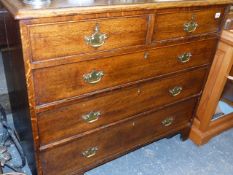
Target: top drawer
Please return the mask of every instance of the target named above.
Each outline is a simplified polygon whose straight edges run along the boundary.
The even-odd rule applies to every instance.
[[[222,6],[218,7],[212,7],[197,9],[187,9],[165,10],[159,11],[157,15],[156,20],[154,32],[153,39],[154,42],[162,40],[172,39],[182,37],[199,34],[216,32],[219,30],[224,14],[225,8]]]
[[[60,57],[79,54],[85,53],[89,53],[99,51],[109,50],[124,47],[135,46],[140,45],[144,45],[146,40],[147,26],[147,16],[128,17],[124,17],[105,19],[100,19],[84,21],[76,21],[57,23],[37,25],[33,25],[29,26],[30,40],[32,52],[32,57],[33,61],[41,61],[51,59],[56,57]]]

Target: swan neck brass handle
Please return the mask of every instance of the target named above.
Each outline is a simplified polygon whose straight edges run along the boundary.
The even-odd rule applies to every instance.
[[[182,92],[183,88],[181,86],[177,86],[171,89],[169,89],[169,93],[173,96],[174,96],[174,97],[178,95]]]
[[[184,25],[184,31],[187,33],[193,33],[195,30],[196,32],[196,30],[198,26],[198,24],[195,19],[196,18],[195,15],[193,15],[191,21],[186,22]]]
[[[102,114],[98,111],[99,112],[91,112],[87,114],[82,116],[83,120],[87,122],[88,123],[92,123],[97,121],[101,115]]]
[[[99,28],[99,24],[96,24],[95,28],[94,29],[94,33],[90,36],[85,36],[84,39],[86,43],[87,44],[95,48],[97,48],[103,45],[108,37],[107,34],[101,33]]]
[[[174,118],[173,117],[169,117],[167,118],[161,122],[163,126],[164,125],[166,127],[167,127],[173,124],[174,120]]]
[[[179,56],[178,57],[179,62],[184,63],[189,62],[192,56],[193,55],[189,52],[185,53]]]
[[[104,75],[104,72],[102,71],[93,71],[90,73],[85,74],[84,73],[83,78],[86,83],[92,84],[95,84],[101,81]]]
[[[90,148],[87,150],[83,152],[82,153],[83,156],[87,158],[90,158],[96,155],[97,151],[98,151],[98,147],[94,147]]]

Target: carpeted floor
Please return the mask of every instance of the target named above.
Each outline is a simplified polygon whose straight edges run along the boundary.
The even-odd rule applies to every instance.
[[[85,173],[85,175],[233,175],[233,129],[232,129],[214,138],[207,144],[203,146],[199,147],[195,145],[189,140],[185,142],[181,141],[178,135],[170,139],[163,139],[119,158]],[[19,163],[19,156],[15,148],[12,145],[9,150],[13,155],[13,162]],[[221,109],[224,113],[231,112],[232,112],[232,108],[227,108],[224,104],[220,104]],[[26,167],[22,170],[28,175],[32,175],[31,174],[28,167]],[[13,125],[12,117],[8,117],[11,125]],[[11,171],[4,167],[4,173]],[[0,128],[0,137],[1,135],[1,126]]]
[[[195,146],[190,140],[185,142],[181,142],[178,135],[171,139],[164,139],[142,148],[138,150],[99,167],[88,172],[84,175],[233,175],[233,129],[230,130],[212,139],[208,144],[200,147]]]
[[[233,175],[233,129],[232,129],[218,136],[213,139],[207,144],[203,146],[199,147],[196,146],[189,140],[185,142],[181,142],[178,135],[170,139],[163,139],[140,149],[117,159],[94,169],[84,174],[87,175]],[[17,158],[18,156],[15,152],[14,148],[10,148],[14,153],[14,161],[17,162]],[[23,169],[27,175],[31,174],[27,166]],[[9,170],[4,168],[5,172],[9,172]]]

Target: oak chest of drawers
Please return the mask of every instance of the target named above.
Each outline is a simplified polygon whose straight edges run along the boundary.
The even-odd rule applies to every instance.
[[[24,5],[20,0],[0,0],[13,16],[6,18],[6,26],[14,24],[14,28],[9,28],[11,35],[12,41],[8,43],[8,50],[3,53],[15,124],[22,141],[26,144],[25,148],[31,168],[40,175],[62,175],[81,174],[88,170],[153,141],[179,133],[183,139],[187,139],[198,99],[205,84],[206,78],[216,50],[218,38],[229,5],[233,1],[225,0],[220,2],[216,0],[208,1],[189,1],[142,3],[113,1],[109,4],[99,1],[81,4],[64,1],[53,0],[49,6],[39,9]]]

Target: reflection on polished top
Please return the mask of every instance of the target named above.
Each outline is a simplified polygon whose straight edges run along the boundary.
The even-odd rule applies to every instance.
[[[233,0],[51,0],[51,3],[40,7],[30,6],[32,5],[27,5],[21,0],[0,0],[8,9],[13,15],[17,19],[31,18],[46,17],[62,15],[77,14],[84,14],[96,12],[101,11],[101,12],[113,10],[126,10],[124,9],[130,10],[153,9],[165,8],[174,7],[184,7],[204,5],[211,5],[228,4],[232,3],[233,5]]]

